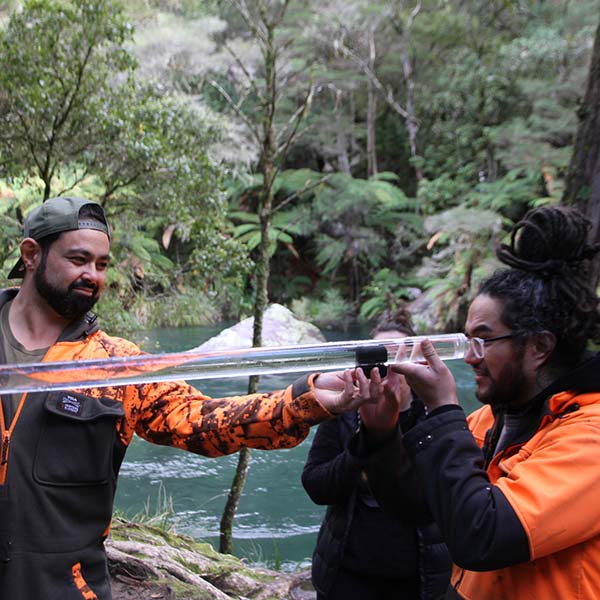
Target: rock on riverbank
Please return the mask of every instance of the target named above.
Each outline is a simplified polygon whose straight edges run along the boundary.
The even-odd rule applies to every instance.
[[[220,554],[214,550],[210,544],[197,541],[190,537],[169,532],[157,527],[134,523],[116,517],[106,546],[113,589],[113,600],[311,600],[316,597],[310,586],[310,572],[284,573],[263,569],[252,568],[236,557]]]

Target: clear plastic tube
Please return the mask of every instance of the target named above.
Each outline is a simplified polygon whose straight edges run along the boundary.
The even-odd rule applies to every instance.
[[[418,345],[425,337],[432,342],[442,360],[461,359],[467,350],[467,338],[461,333],[449,334],[370,340],[347,341],[308,345],[251,348],[213,352],[194,351],[133,356],[70,362],[48,362],[0,366],[0,394],[65,390],[180,380],[190,381],[299,372],[316,372],[347,369],[362,366],[367,371],[374,366],[383,366],[406,361],[423,361]]]

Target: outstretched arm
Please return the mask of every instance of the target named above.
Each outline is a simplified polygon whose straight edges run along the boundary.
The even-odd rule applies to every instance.
[[[289,448],[299,444],[307,435],[311,426],[331,418],[342,411],[353,410],[370,399],[368,392],[355,383],[352,371],[318,374],[301,378],[286,389],[268,393],[220,398],[209,398],[183,382],[172,382],[129,387],[126,412],[138,435],[154,443],[179,447],[199,454],[214,456],[233,453],[244,447],[263,449]]]

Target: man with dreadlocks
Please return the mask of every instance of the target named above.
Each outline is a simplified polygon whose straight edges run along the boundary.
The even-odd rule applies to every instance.
[[[598,298],[586,277],[589,261],[599,249],[586,243],[588,223],[578,211],[563,207],[546,207],[530,211],[514,230],[510,244],[499,247],[498,258],[511,268],[499,270],[484,282],[469,309],[465,330],[470,342],[465,360],[474,370],[477,398],[485,405],[467,418],[458,404],[455,381],[428,341],[421,345],[427,364],[401,364],[393,369],[402,374],[428,408],[427,418],[410,426],[410,419],[400,419],[401,427],[389,423],[380,409],[362,409],[364,447],[377,448],[378,468],[368,473],[372,491],[384,509],[392,510],[402,485],[399,466],[402,454],[407,452],[419,477],[426,502],[442,532],[455,566],[446,598],[477,600],[537,599],[584,600],[600,599],[600,354],[591,354],[588,344],[599,340]],[[375,372],[372,389],[383,395],[384,389]],[[387,468],[382,468],[381,458],[388,460]]]

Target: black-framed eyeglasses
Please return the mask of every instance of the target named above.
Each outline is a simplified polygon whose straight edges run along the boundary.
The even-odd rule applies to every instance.
[[[515,337],[517,335],[516,333],[504,334],[506,335],[497,336],[489,338],[469,337],[468,340],[469,345],[475,356],[479,359],[483,359],[485,355],[485,345],[493,342],[511,338]]]

